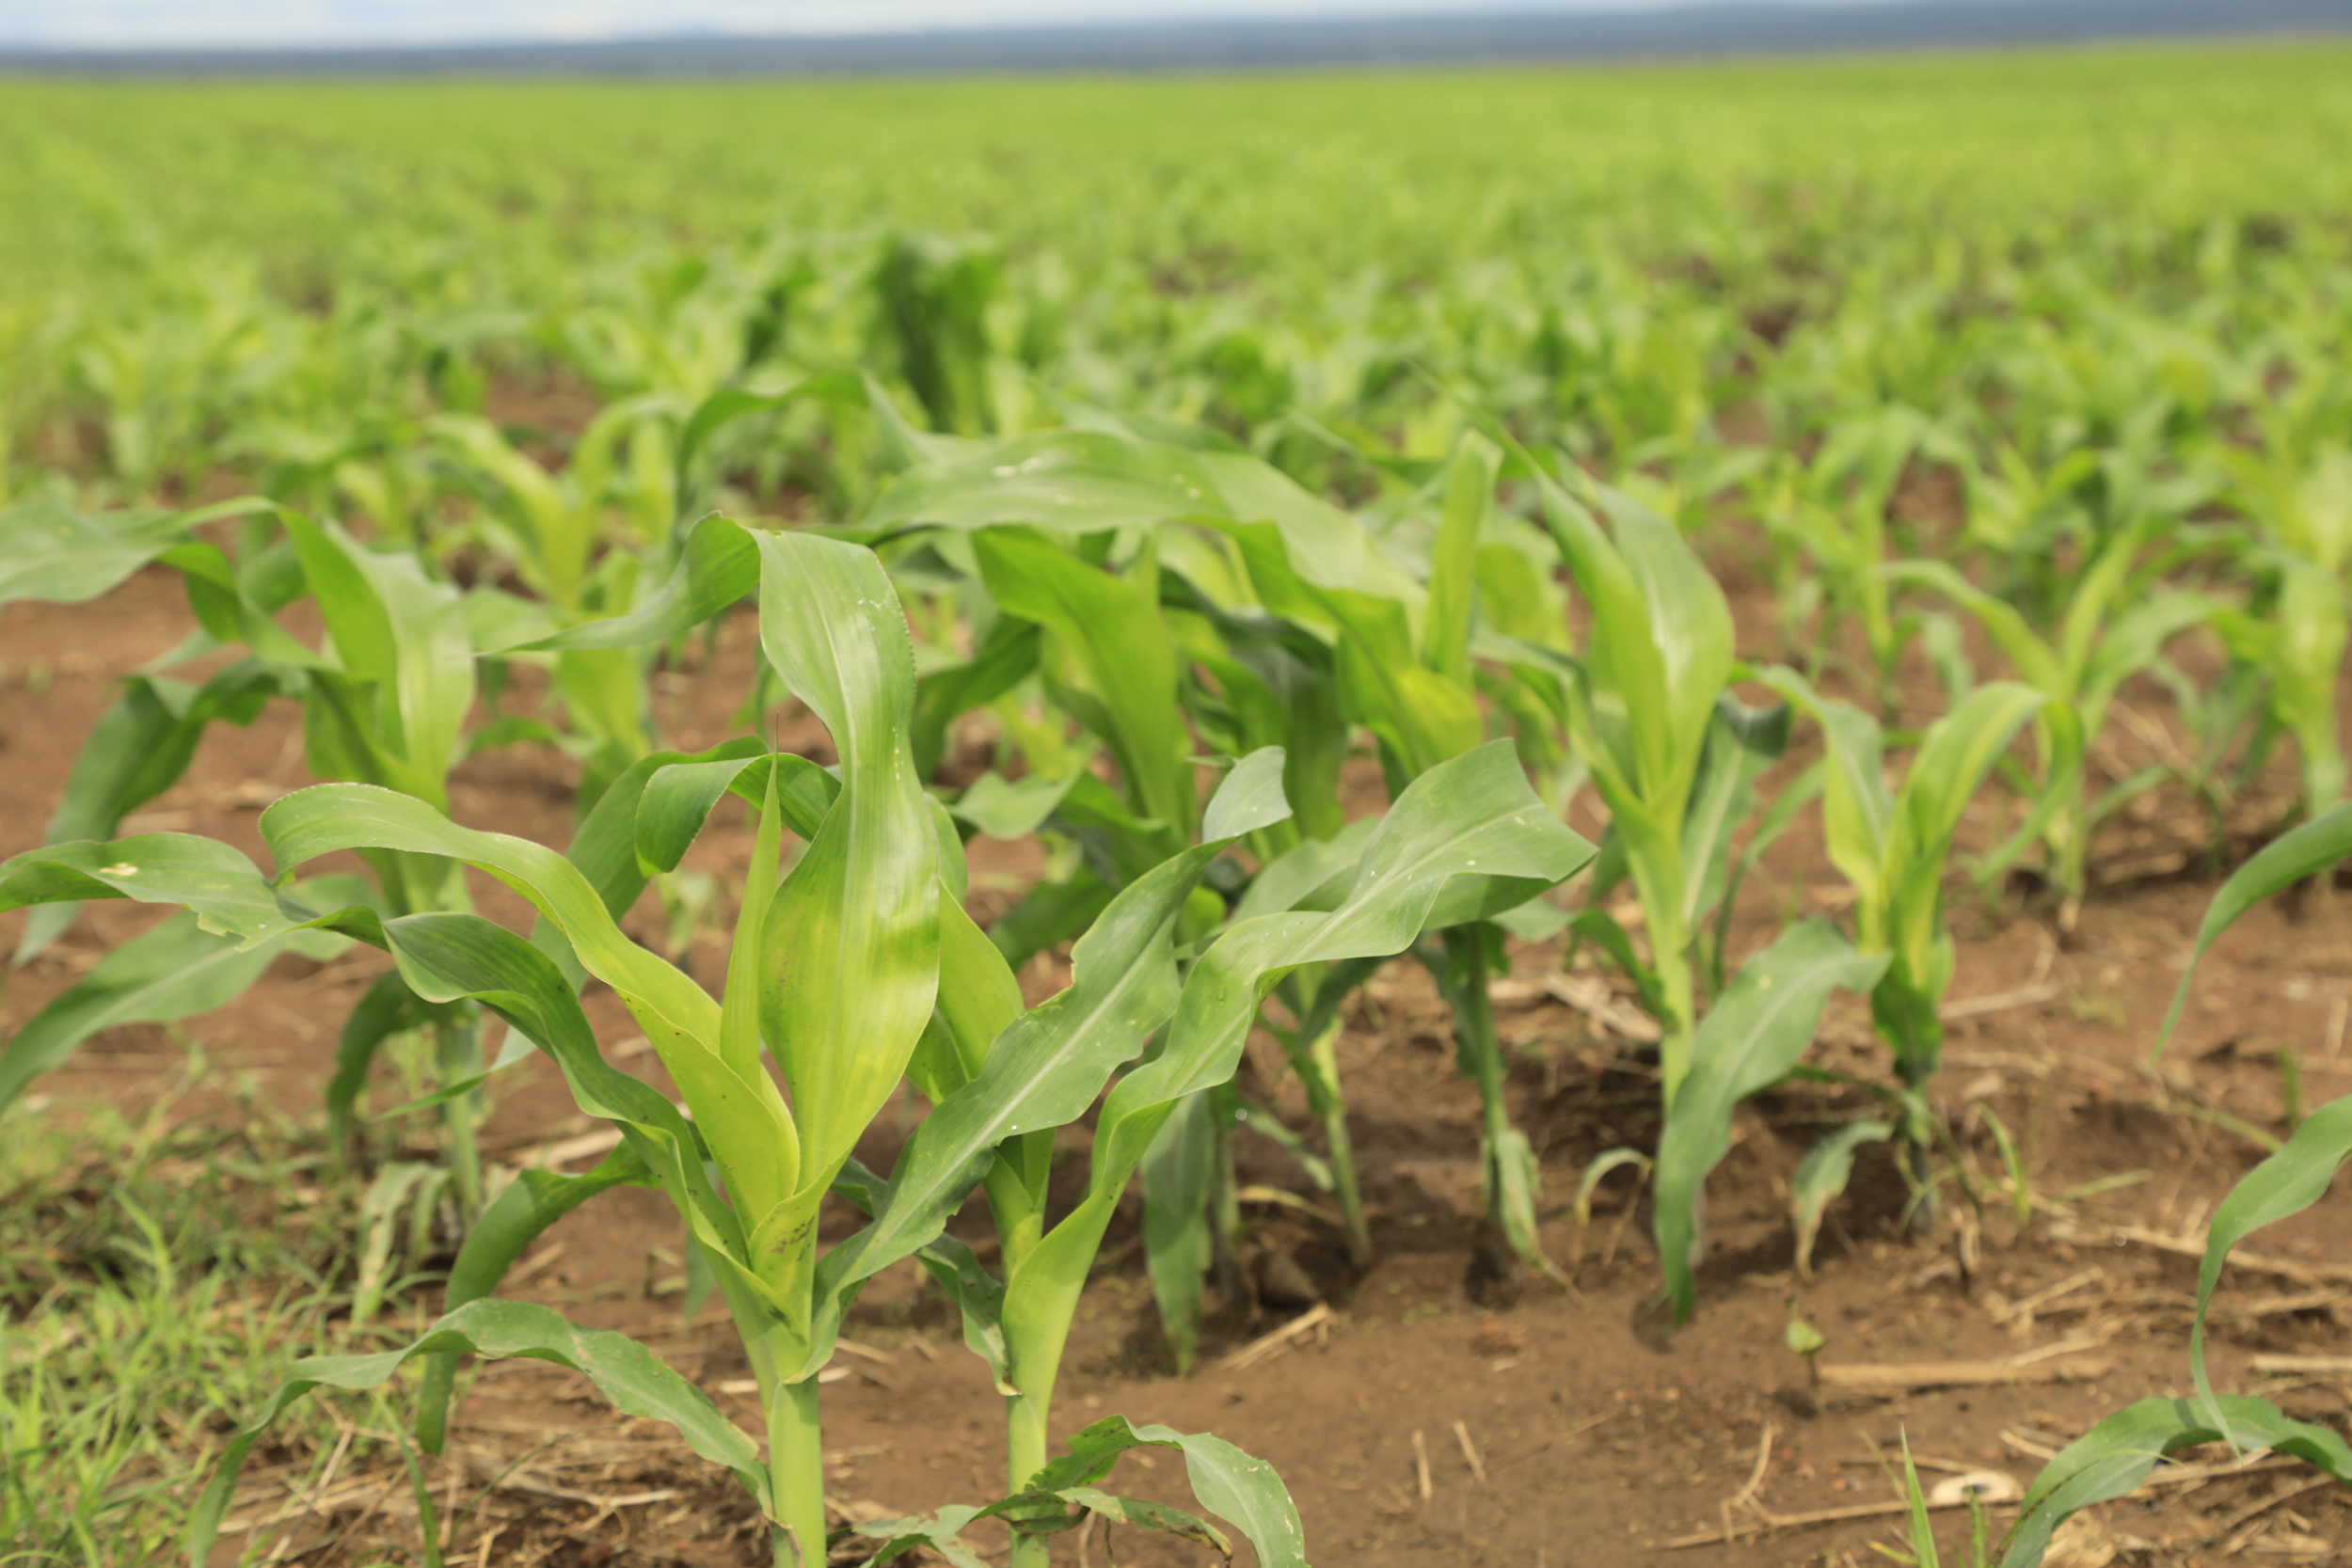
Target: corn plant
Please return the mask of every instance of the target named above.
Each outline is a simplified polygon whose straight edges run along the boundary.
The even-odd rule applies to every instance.
[[[477,693],[475,622],[500,626],[515,618],[427,576],[414,555],[372,551],[337,526],[255,502],[215,514],[247,513],[234,555],[189,531],[209,517],[72,519],[54,515],[35,531],[56,543],[47,580],[25,579],[45,596],[75,596],[145,558],[179,570],[200,628],[167,663],[236,647],[244,653],[195,688],[158,673],[134,675],[93,728],[46,835],[51,843],[106,837],[127,814],[178,782],[212,722],[249,723],[273,696],[300,702],[311,776],[373,783],[445,810],[450,769],[501,729],[465,730]],[[446,1164],[393,1163],[379,1173],[368,1198],[355,1314],[366,1318],[380,1297],[400,1211],[407,1208],[415,1256],[445,1210],[462,1234],[490,1196],[475,1137],[487,1074],[520,1058],[485,1059],[481,1009],[420,998],[395,972],[366,990],[342,1026],[326,1097],[330,1140],[341,1154],[376,1057],[393,1037],[421,1034],[440,1083],[408,1109],[438,1111]],[[258,980],[277,953],[242,942],[183,911],[113,951],[94,971],[25,1022],[0,1055],[0,1101],[12,1097],[99,1030],[121,1022],[178,1020],[222,1006]],[[471,909],[464,884],[447,860],[372,847],[361,854],[373,880],[358,895],[385,916]],[[314,652],[278,626],[272,615],[303,595],[314,601],[329,629],[326,646]],[[33,911],[18,957],[29,958],[73,918],[72,901],[48,901]],[[294,942],[306,953],[340,939],[315,932]]]
[[[2046,759],[2046,776],[2028,781],[2027,798],[2052,806],[2034,815],[2054,889],[2060,899],[2060,927],[2071,930],[2088,886],[2088,850],[2103,822],[2169,774],[2166,768],[2144,769],[2089,799],[2085,764],[2090,750],[2103,733],[2110,705],[2123,681],[2153,665],[2171,639],[2221,614],[2225,607],[2205,594],[2152,585],[2138,569],[2138,560],[2155,531],[2153,520],[2117,532],[2084,569],[2054,638],[2042,638],[2011,605],[1979,589],[1941,561],[1904,562],[1885,569],[1892,580],[1932,589],[1974,615],[2007,657],[2019,678],[2046,699],[2035,717],[2040,754]],[[1990,878],[2012,862],[2029,842],[2023,833],[1986,856],[1979,875]]]
[[[1088,678],[1048,678],[1053,697],[1114,748],[1135,816],[1165,822],[1184,802],[1178,779],[1147,796],[1151,772],[1183,738],[1185,707],[1200,727],[1250,744],[1282,742],[1307,832],[1319,838],[1337,830],[1336,781],[1348,724],[1373,734],[1393,790],[1484,738],[1470,657],[1478,580],[1499,454],[1479,436],[1461,444],[1444,469],[1427,583],[1405,572],[1355,519],[1309,495],[1265,464],[1196,433],[1094,416],[1089,429],[1030,436],[974,453],[941,447],[885,491],[866,524],[876,531],[935,530],[957,532],[997,607],[1044,626],[1064,670]],[[1497,939],[1460,931],[1421,952],[1456,1001],[1461,1066],[1481,1085],[1490,1216],[1516,1252],[1536,1261],[1534,1157],[1502,1105],[1503,1063],[1484,1002]],[[1340,1001],[1369,971],[1351,971],[1335,992],[1330,971],[1303,970],[1283,983],[1293,1023],[1279,1034],[1327,1131],[1343,1133],[1343,1102],[1329,1038]],[[1125,579],[1083,570],[1045,539],[1044,531],[1106,543],[1121,529],[1146,534]],[[1345,1139],[1332,1137],[1334,1175],[1357,1256],[1370,1255]],[[1138,642],[1160,618],[1138,574],[1156,575],[1179,642],[1165,653]],[[1199,1254],[1190,1201],[1156,1206],[1176,1226],[1169,1250]],[[1026,653],[993,632],[971,667],[1008,672]],[[1171,1283],[1171,1327],[1183,1351],[1198,1287]],[[1035,895],[1046,911],[1083,907],[1068,889]],[[1162,1167],[1195,1172],[1220,1168],[1214,1151]],[[1187,1120],[1184,1136],[1216,1139],[1220,1118]],[[1281,851],[1279,834],[1255,847]],[[1168,701],[1172,679],[1185,706]]]
[[[1724,898],[1734,830],[1747,814],[1753,782],[1787,743],[1787,710],[1751,711],[1727,694],[1735,665],[1730,611],[1722,592],[1672,525],[1617,491],[1592,484],[1581,500],[1565,483],[1588,483],[1571,470],[1565,483],[1534,468],[1546,517],[1571,579],[1592,612],[1585,648],[1573,656],[1523,644],[1523,658],[1550,674],[1570,742],[1611,814],[1588,906],[1574,927],[1628,968],[1662,1032],[1659,1048],[1664,1102],[1670,1107],[1691,1068],[1703,967],[1697,956],[1708,915]],[[1633,883],[1647,937],[1646,962],[1636,955],[1630,936],[1597,902],[1607,890],[1628,879]]]
[[[1873,1023],[1893,1054],[1905,1134],[1924,1215],[1931,1212],[1932,1188],[1927,1183],[1927,1148],[1936,1127],[1924,1092],[1939,1065],[1943,1032],[1940,1010],[1955,964],[1955,947],[1944,921],[1944,883],[1947,861],[1961,822],[1981,783],[2019,732],[2049,701],[2042,692],[2015,682],[1981,685],[1926,731],[1899,787],[1887,784],[1884,737],[1875,719],[1851,705],[1823,698],[1792,670],[1773,669],[1760,677],[1819,721],[1828,749],[1821,812],[1830,859],[1855,890],[1855,945],[1865,954],[1884,955],[1888,962],[1869,991]],[[1842,1184],[1842,1166],[1834,1155],[1816,1168],[1799,1200],[1817,1218],[1833,1176]],[[1839,1146],[1850,1163],[1851,1139]],[[2036,814],[2055,809],[2046,798]]]
[[[2300,755],[2302,811],[2315,816],[2343,799],[2346,773],[2336,728],[2336,684],[2352,629],[2352,612],[2346,610],[2345,570],[2352,565],[2352,449],[2323,448],[2299,466],[2281,453],[2265,466],[2241,459],[2235,500],[2258,526],[2244,553],[2256,587],[2244,610],[2223,616],[2217,624],[2234,655],[2267,672],[2270,714],[2295,739]]]
[[[1969,467],[1970,452],[1948,427],[1914,408],[1892,405],[1837,425],[1802,469],[1791,466],[1767,515],[1770,526],[1810,563],[1820,586],[1821,616],[1812,638],[1807,673],[1816,678],[1835,648],[1839,626],[1850,617],[1860,625],[1877,691],[1885,694],[1909,633],[1881,570],[1888,553],[1889,504],[1909,465],[1918,459]],[[1792,613],[1803,610],[1801,599],[1785,607]]]
[[[2189,1353],[2195,1398],[2147,1398],[2104,1419],[2051,1460],[2026,1492],[2018,1520],[2002,1543],[2001,1568],[2037,1568],[2058,1526],[2083,1508],[2128,1495],[2139,1486],[2164,1456],[2181,1448],[2217,1441],[2240,1449],[2274,1449],[2304,1460],[2338,1481],[2352,1485],[2352,1447],[2332,1428],[2292,1419],[2267,1400],[2216,1392],[2206,1363],[2204,1341],[2213,1293],[2232,1248],[2253,1231],[2312,1207],[2325,1196],[2352,1148],[2352,1097],[2319,1107],[2293,1128],[2286,1141],[2237,1183],[2213,1214],[2200,1268]],[[2263,899],[2330,868],[2352,853],[2352,807],[2339,806],[2296,828],[2255,855],[2218,889],[2200,926],[2185,976],[2150,1055],[2152,1066],[2169,1042],[2193,982],[2196,961],[2233,923]]]
[[[1015,1449],[1019,1508],[1120,1507],[1091,1490],[1120,1448],[1162,1440],[1184,1447],[1207,1496],[1250,1530],[1269,1562],[1301,1561],[1295,1515],[1268,1470],[1214,1440],[1098,1422],[1061,1469],[1045,1464],[1043,1404],[1089,1260],[1152,1127],[1169,1106],[1127,1084],[1130,1107],[1089,1209],[1041,1236],[1044,1159],[1054,1124],[1075,1117],[1176,1006],[1170,928],[1193,880],[1232,834],[1190,853],[1105,913],[1072,991],[1020,1018],[1009,972],[960,911],[945,827],[916,784],[907,745],[914,685],[908,634],[878,562],[853,546],[761,535],[763,648],[787,686],[829,723],[843,759],[840,778],[759,745],[647,774],[628,841],[654,863],[672,863],[728,787],[759,800],[759,831],[723,996],[717,1000],[619,933],[604,893],[580,864],[526,841],[459,828],[428,803],[366,784],[316,785],[269,808],[262,832],[282,867],[346,848],[478,866],[524,893],[546,922],[540,946],[469,912],[306,906],[223,846],[176,833],[32,851],[0,867],[0,901],[119,895],[192,906],[211,927],[256,947],[332,927],[389,948],[416,993],[441,1004],[477,1000],[557,1060],[581,1106],[621,1127],[623,1147],[587,1177],[526,1180],[509,1187],[461,1252],[453,1292],[470,1297],[404,1351],[305,1362],[256,1425],[235,1438],[196,1513],[190,1560],[201,1563],[245,1451],[283,1407],[313,1386],[373,1386],[419,1356],[443,1368],[454,1352],[532,1355],[582,1368],[623,1408],[670,1420],[697,1450],[735,1469],[775,1527],[778,1561],[820,1562],[827,1539],[816,1380],[847,1307],[872,1271],[931,1244],[971,1187],[987,1182],[1013,1258],[1031,1238],[1049,1259],[1032,1288],[1016,1270],[999,1333],[1035,1414]],[[690,1386],[624,1337],[578,1329],[552,1313],[480,1295],[555,1214],[622,1180],[660,1186],[677,1204],[737,1319],[769,1416],[766,1457]],[[943,1094],[927,1149],[962,1131],[936,1167],[906,1165],[889,1184],[850,1166],[850,1148],[911,1069]],[[573,965],[614,987],[682,1089],[687,1113],[602,1062],[564,969]],[[1395,894],[1382,884],[1374,904],[1434,897],[1452,865],[1441,857],[1483,826],[1482,800],[1440,800]],[[885,1227],[820,1258],[814,1219],[836,1183],[857,1189]],[[1279,754],[1241,776],[1232,816],[1243,832],[1280,814]],[[809,838],[790,875],[777,883],[786,822]],[[1157,1076],[1201,1073],[1201,1062],[1170,1048],[1156,1059]],[[943,1243],[929,1259],[957,1280],[970,1257]],[[955,1081],[977,1076],[990,1087],[958,1101]],[[781,1087],[761,1062],[763,1043],[784,1071]]]
[[[1708,914],[1737,893],[1732,834],[1748,814],[1754,782],[1786,746],[1788,709],[1749,710],[1725,691],[1734,668],[1728,605],[1673,525],[1620,492],[1590,486],[1591,508],[1525,455],[1563,560],[1593,611],[1586,647],[1581,657],[1522,640],[1517,656],[1549,686],[1575,748],[1612,814],[1585,910],[1573,925],[1627,967],[1660,1027],[1664,1123],[1657,1158],[1655,1224],[1675,1315],[1687,1318],[1695,1301],[1694,1263],[1702,1246],[1705,1178],[1725,1152],[1734,1105],[1780,1080],[1810,1043],[1831,990],[1867,988],[1886,966],[1819,922],[1787,932],[1724,986],[1724,925],[1716,926],[1712,959],[1702,958]],[[1647,963],[1636,952],[1629,933],[1599,905],[1610,888],[1630,876],[1650,941]],[[1631,1152],[1611,1150],[1593,1164],[1588,1184]],[[1768,822],[1750,839],[1750,862],[1777,830]],[[1700,992],[1719,993],[1702,1021]],[[1614,527],[1604,532],[1595,508]]]

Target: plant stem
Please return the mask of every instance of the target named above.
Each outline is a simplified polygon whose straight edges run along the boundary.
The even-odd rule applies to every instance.
[[[1048,1462],[1048,1408],[1046,1401],[1028,1395],[1008,1397],[1008,1491],[1020,1492]],[[1008,1568],[1047,1568],[1050,1557],[1046,1537],[1014,1530]]]
[[[824,1568],[827,1530],[818,1382],[812,1377],[796,1383],[771,1385],[768,1401],[769,1461],[777,1513],[783,1528],[774,1532],[775,1568]]]
[[[1375,1256],[1361,1199],[1336,1059],[1336,1044],[1342,1026],[1335,1016],[1296,1060],[1309,1093],[1311,1107],[1324,1128],[1335,1191],[1342,1209],[1351,1262],[1359,1269],[1369,1266]]]
[[[483,1176],[475,1125],[481,1109],[477,1090],[469,1090],[444,1102],[443,1118],[451,1175],[461,1211],[469,1227],[480,1212],[483,1200]],[[435,1024],[437,1068],[444,1083],[461,1082],[479,1074],[481,1068],[479,1017]]]
[[[1447,998],[1454,1012],[1457,1052],[1463,1066],[1478,1084],[1482,1103],[1482,1158],[1490,1225],[1497,1235],[1512,1235],[1503,1209],[1504,1190],[1501,1162],[1505,1137],[1511,1131],[1505,1094],[1505,1064],[1493,1023],[1485,938],[1475,926],[1450,928],[1443,933],[1451,979]]]

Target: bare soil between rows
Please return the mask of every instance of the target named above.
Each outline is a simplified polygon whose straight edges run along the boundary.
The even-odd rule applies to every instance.
[[[2250,914],[2210,957],[2162,1077],[2141,1069],[2213,883],[2196,874],[2197,815],[2171,800],[2107,857],[2178,868],[2094,895],[2067,941],[2014,889],[1990,900],[1954,887],[1955,999],[2037,994],[1955,1024],[1936,1090],[1988,1191],[1980,1236],[1911,1231],[1892,1159],[1870,1148],[1821,1235],[1812,1279],[1794,1274],[1787,1183],[1820,1131],[1866,1111],[1857,1093],[1801,1085],[1745,1106],[1713,1182],[1698,1315],[1671,1332],[1660,1313],[1646,1206],[1623,1172],[1605,1183],[1581,1231],[1569,1205],[1582,1165],[1604,1148],[1654,1143],[1657,1086],[1636,1048],[1533,984],[1504,988],[1515,1114],[1543,1159],[1547,1246],[1574,1282],[1501,1281],[1480,1256],[1475,1088],[1454,1072],[1447,1017],[1418,970],[1392,964],[1350,1013],[1340,1055],[1380,1259],[1356,1275],[1327,1223],[1289,1204],[1252,1204],[1252,1242],[1293,1255],[1334,1315],[1278,1354],[1235,1370],[1223,1358],[1298,1310],[1222,1307],[1194,1372],[1178,1378],[1159,1336],[1132,1212],[1113,1230],[1086,1300],[1056,1404],[1063,1431],[1110,1413],[1226,1436],[1280,1469],[1320,1564],[1862,1563],[1899,1534],[1893,1516],[1867,1516],[1673,1548],[1684,1537],[1775,1517],[1889,1502],[1885,1460],[1905,1434],[1929,1481],[1983,1468],[2029,1481],[2038,1458],[2132,1398],[2183,1388],[2195,1263],[2145,1239],[2191,1234],[2262,1151],[2215,1117],[2281,1130],[2280,1045],[2299,1047],[2307,1104],[2352,1092],[2342,1019],[2352,990],[2352,903],[2326,892]],[[535,1490],[504,1489],[456,1541],[453,1561],[711,1564],[764,1561],[746,1504],[660,1426],[616,1418],[576,1375],[519,1362],[484,1370],[458,1413],[453,1451],[479,1481],[525,1452]],[[939,1296],[905,1264],[867,1291],[849,1333],[886,1359],[845,1354],[825,1403],[836,1497],[859,1514],[922,1513],[1001,1492],[1002,1403]],[[0,626],[0,852],[33,847],[113,681],[175,643],[190,624],[174,578],[149,572],[90,607],[11,606]],[[524,1262],[520,1294],[588,1323],[636,1330],[752,1430],[756,1405],[724,1386],[748,1371],[717,1308],[682,1326],[672,1285],[679,1227],[657,1195],[622,1190],[567,1219]],[[2342,1384],[2259,1377],[2253,1354],[2352,1352],[2352,1211],[2339,1195],[2252,1243],[2278,1267],[2231,1271],[2216,1329],[2219,1384],[2268,1393],[2299,1417],[2344,1422]],[[240,1002],[184,1028],[285,1114],[313,1123],[342,1017],[386,959],[363,948],[326,968],[287,958]],[[298,713],[278,704],[248,729],[215,732],[184,781],[125,827],[215,833],[259,858],[258,807],[304,782]],[[2267,1471],[2105,1509],[2078,1562],[2217,1562],[2236,1516],[2286,1482]],[[570,831],[571,764],[553,751],[504,751],[465,764],[453,795],[458,819],[561,845]],[[116,1029],[36,1088],[64,1114],[93,1096],[132,1106],[154,1095],[183,1052],[170,1029]],[[707,667],[656,676],[657,710],[674,744],[714,744],[749,689],[751,626],[730,620]],[[1809,830],[1789,833],[1743,895],[1733,951],[1757,947],[1786,914],[1838,910],[1843,888]],[[1820,1377],[1783,1341],[1792,1311],[1826,1335],[1823,1370],[1986,1360],[2074,1346],[2010,1369],[2021,1381],[1878,1396]],[[157,913],[115,903],[89,908],[71,934],[7,983],[10,1029]],[[534,1060],[504,1080],[485,1144],[509,1160],[586,1130],[551,1067]],[[368,1542],[398,1543],[405,1486],[342,1497],[297,1539],[310,1563],[378,1561]],[[2352,1533],[2352,1505],[2325,1489],[2256,1515],[2249,1548],[2313,1560]],[[1124,1531],[1057,1539],[1057,1562],[1190,1563],[1203,1549]],[[1040,867],[1034,847],[974,843],[974,912],[992,917]],[[2017,1133],[2046,1211],[2020,1234],[1977,1104]],[[1299,1164],[1271,1141],[1241,1137],[1242,1180],[1327,1207]],[[1253,1041],[1244,1080],[1312,1145],[1318,1137],[1269,1040]],[[1863,1010],[1840,1002],[1814,1059],[1883,1076]],[[1185,1501],[1179,1461],[1126,1461],[1120,1489]],[[723,819],[689,863],[732,876],[749,850],[739,821]],[[279,1508],[294,1455],[256,1464],[237,1513]],[[610,993],[592,990],[589,1013],[616,1053],[636,1033]],[[913,1103],[863,1151],[882,1164],[921,1110]],[[1519,978],[1558,973],[1557,945],[1517,952]],[[724,949],[707,935],[691,955],[695,974],[714,985]],[[513,895],[483,883],[484,911],[520,922]],[[1060,1181],[1082,1182],[1084,1138],[1072,1133]],[[1048,958],[1023,978],[1035,996],[1060,983]],[[1965,1533],[1964,1513],[1938,1514],[1947,1552]],[[426,1291],[397,1308],[421,1323],[437,1305]],[[631,931],[660,942],[650,897]],[[649,1053],[621,1063],[661,1082]]]

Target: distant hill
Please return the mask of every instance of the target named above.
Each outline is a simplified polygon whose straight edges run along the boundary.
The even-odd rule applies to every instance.
[[[432,46],[208,50],[0,50],[0,71],[105,75],[479,74],[549,76],[818,76],[1053,71],[1169,71],[1665,57],[2352,31],[2352,0],[1865,0],[1847,4],[1711,4],[1595,12],[1505,12],[1337,19],[1196,21],[798,37],[699,35],[585,42],[493,42]]]

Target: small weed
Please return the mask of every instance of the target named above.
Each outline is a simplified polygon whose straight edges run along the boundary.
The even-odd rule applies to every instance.
[[[103,1106],[18,1105],[0,1120],[0,1560],[12,1564],[122,1564],[158,1560],[175,1551],[191,1495],[223,1436],[266,1397],[294,1355],[320,1347],[326,1309],[337,1298],[323,1261],[330,1256],[341,1205],[286,1206],[279,1196],[317,1180],[317,1152],[286,1140],[268,1114],[248,1107],[235,1134],[172,1120],[179,1101],[197,1082],[194,1075],[136,1118]],[[295,1452],[312,1446],[325,1416],[284,1433]]]

